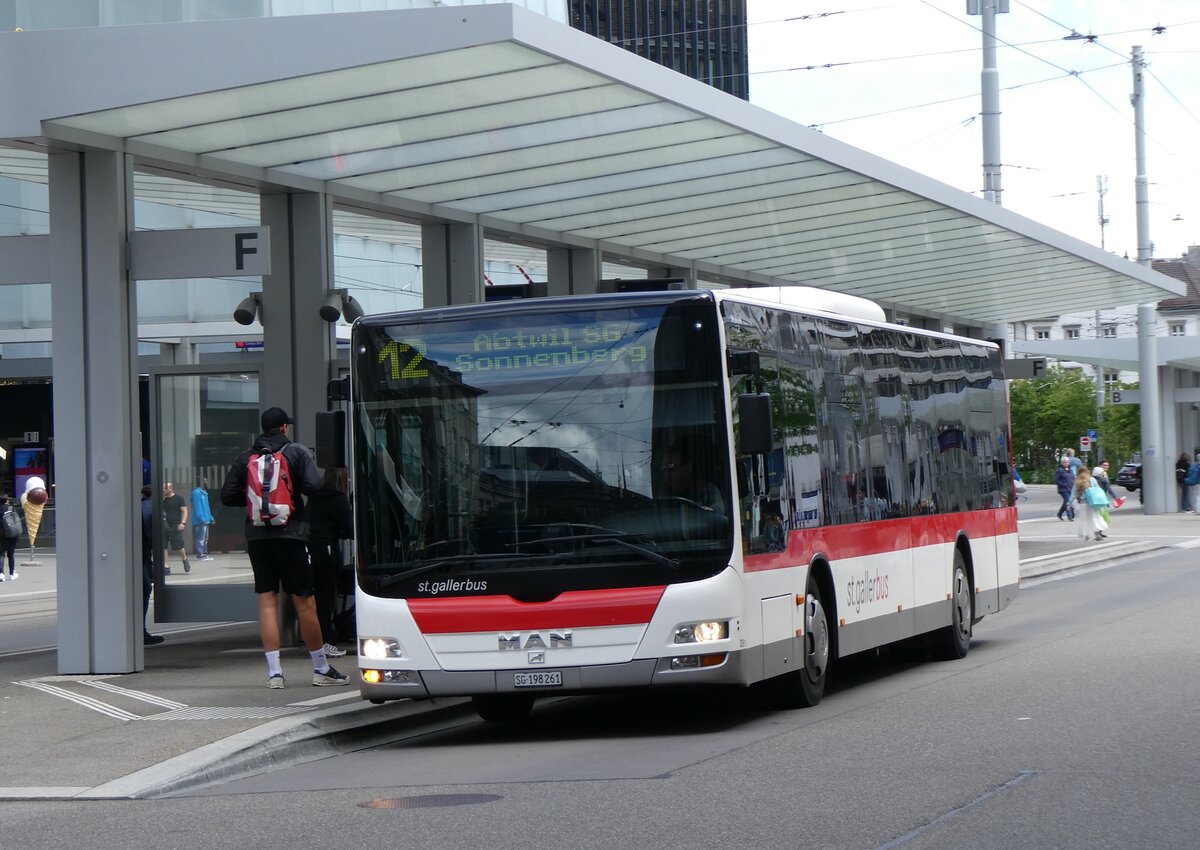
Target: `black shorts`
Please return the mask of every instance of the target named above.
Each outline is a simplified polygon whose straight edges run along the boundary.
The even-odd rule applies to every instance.
[[[281,585],[283,592],[296,596],[307,597],[313,595],[313,573],[306,544],[302,541],[290,539],[247,541],[247,550],[254,574],[254,589],[257,594],[279,592]]]
[[[181,550],[185,548],[184,536],[182,531],[175,527],[171,527],[167,529],[167,550],[172,551]]]

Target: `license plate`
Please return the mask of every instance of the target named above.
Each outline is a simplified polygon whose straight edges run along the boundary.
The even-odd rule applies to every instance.
[[[561,671],[538,671],[534,672],[514,672],[514,687],[520,688],[527,687],[545,687],[562,685],[562,676]]]

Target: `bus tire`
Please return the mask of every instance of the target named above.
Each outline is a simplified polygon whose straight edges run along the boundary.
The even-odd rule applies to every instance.
[[[490,722],[518,722],[527,719],[532,709],[534,702],[534,697],[520,694],[489,694],[473,696],[472,700],[475,708],[481,719]]]
[[[956,549],[954,557],[951,598],[951,624],[936,632],[933,647],[935,655],[942,660],[956,660],[965,657],[969,650],[972,632],[973,614],[973,595],[970,581],[962,553]]]
[[[821,701],[828,679],[831,654],[831,643],[828,620],[821,590],[811,573],[808,582],[803,614],[804,634],[801,639],[800,668],[772,680],[774,701],[779,708],[790,709],[813,707]]]

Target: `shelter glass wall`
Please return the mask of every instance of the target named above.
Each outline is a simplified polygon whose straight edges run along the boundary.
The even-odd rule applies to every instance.
[[[160,584],[241,583],[251,581],[250,565],[245,555],[244,508],[221,506],[218,493],[231,460],[251,444],[259,429],[259,375],[253,371],[225,371],[200,374],[153,374],[151,392],[153,441],[149,483],[153,500],[152,527],[156,568]],[[164,487],[168,482],[189,511],[183,531],[173,531],[164,520],[171,509],[164,502]],[[194,522],[198,487],[205,492],[215,521],[208,531],[207,547],[202,546]],[[184,572],[181,549],[186,552],[191,570]],[[205,548],[213,560],[200,560]]]

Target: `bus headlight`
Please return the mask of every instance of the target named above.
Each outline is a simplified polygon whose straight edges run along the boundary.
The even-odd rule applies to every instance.
[[[677,627],[674,636],[674,644],[702,643],[726,639],[728,635],[728,621],[706,621],[694,623],[684,624]]]
[[[379,660],[383,659],[403,657],[403,649],[397,640],[393,638],[386,638],[372,637],[370,638],[360,638],[358,655],[364,658]]]

